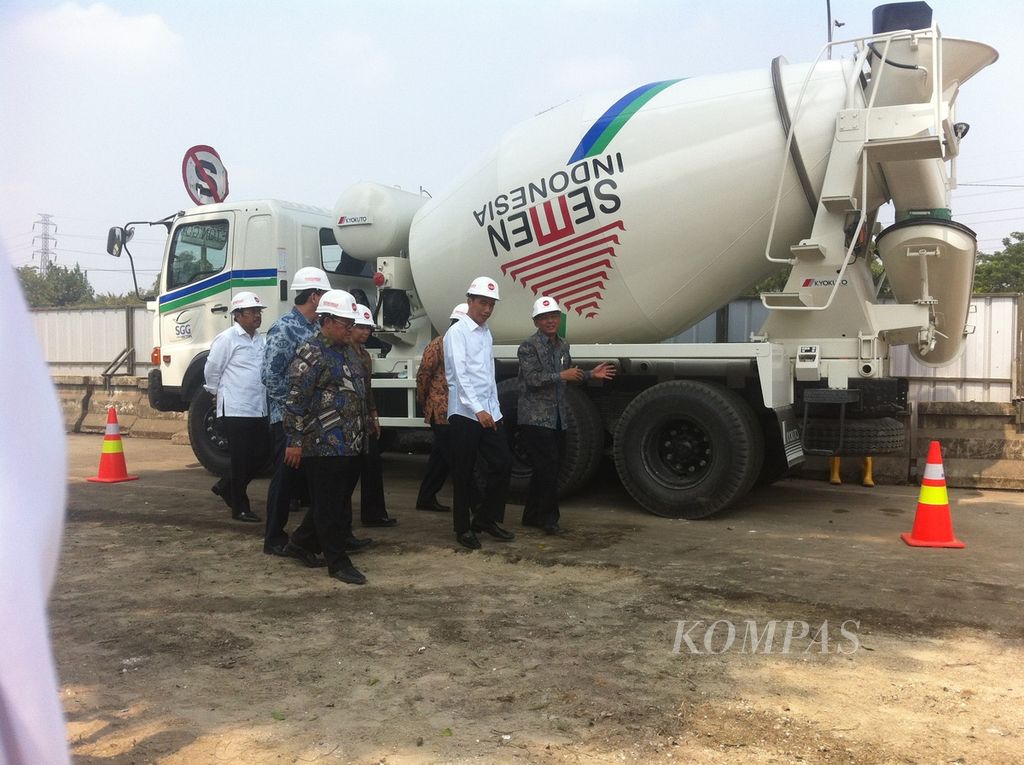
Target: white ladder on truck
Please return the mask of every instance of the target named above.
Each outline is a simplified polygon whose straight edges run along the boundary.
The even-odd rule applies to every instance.
[[[831,152],[815,214],[815,230],[832,227],[842,230],[850,213],[858,213],[858,218],[827,299],[823,304],[811,304],[808,291],[796,292],[761,293],[763,306],[770,310],[791,311],[824,311],[831,306],[849,265],[854,261],[857,244],[865,228],[868,214],[862,203],[866,199],[868,174],[870,166],[889,161],[947,158],[948,146],[957,146],[942,95],[941,35],[934,23],[929,30],[901,31],[829,43],[824,46],[804,80],[787,134],[786,143],[765,253],[767,261],[781,264],[814,263],[834,259],[824,243],[812,237],[790,247],[791,258],[774,258],[771,253],[796,128],[808,86],[822,57],[834,46],[855,44],[858,51],[851,76],[847,82],[846,107],[839,112]],[[877,55],[886,63],[892,40],[909,37],[932,38],[932,90],[929,102],[878,107],[874,105],[885,67],[879,67],[867,107],[856,107],[856,93],[868,56]],[[885,43],[882,52],[877,51],[877,43]],[[859,196],[851,193],[859,184]],[[857,184],[856,167],[860,176]]]

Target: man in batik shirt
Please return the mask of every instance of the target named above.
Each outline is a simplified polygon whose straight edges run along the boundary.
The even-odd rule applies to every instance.
[[[314,551],[323,551],[330,577],[352,584],[365,584],[366,578],[353,565],[346,551],[367,545],[370,540],[356,540],[352,535],[351,495],[359,477],[361,456],[364,450],[366,393],[364,380],[350,344],[352,328],[356,317],[356,302],[348,292],[333,289],[321,297],[317,312],[320,317],[320,331],[299,347],[288,371],[289,391],[285,404],[284,427],[287,443],[284,460],[292,468],[305,467],[312,505],[284,550],[310,568],[325,565]]]
[[[295,292],[294,307],[275,322],[267,333],[261,375],[262,381],[267,391],[269,406],[269,419],[274,459],[274,472],[267,492],[264,553],[283,556],[289,538],[285,531],[292,499],[306,498],[305,477],[301,470],[292,469],[283,462],[286,444],[283,425],[285,400],[288,392],[287,370],[299,345],[309,339],[317,330],[316,313],[320,298],[331,288],[325,271],[315,267],[305,267],[296,271],[290,288]]]

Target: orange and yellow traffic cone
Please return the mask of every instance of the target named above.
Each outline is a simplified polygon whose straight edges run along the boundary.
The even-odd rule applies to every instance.
[[[962,548],[966,545],[954,536],[939,441],[931,441],[912,532],[899,535],[906,544],[913,546],[954,548]]]
[[[96,476],[87,478],[88,481],[108,483],[137,480],[139,476],[129,476],[127,472],[120,431],[115,409],[111,406],[108,410],[108,415],[105,433],[98,472]]]

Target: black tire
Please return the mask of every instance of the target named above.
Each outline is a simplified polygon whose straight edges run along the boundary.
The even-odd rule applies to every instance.
[[[566,390],[566,397],[568,416],[565,451],[561,459],[559,478],[559,495],[563,497],[572,495],[590,483],[599,469],[604,450],[605,440],[604,424],[601,415],[592,399],[581,388],[569,386]]]
[[[893,418],[849,419],[845,420],[842,449],[837,451],[839,443],[840,424],[838,420],[817,418],[808,420],[802,435],[804,447],[809,450],[824,450],[834,452],[838,455],[877,455],[901,451],[906,446],[906,433],[903,424]]]
[[[230,469],[230,458],[227,439],[215,416],[214,398],[204,389],[200,388],[193,397],[188,410],[188,430],[192,449],[199,462],[210,472],[219,476],[229,475]]]
[[[558,484],[560,497],[568,496],[579,490],[591,480],[599,468],[604,445],[604,426],[599,412],[594,404],[581,389],[567,387],[568,427],[565,437],[565,449],[560,465]],[[525,498],[532,472],[529,455],[520,437],[518,429],[518,379],[503,380],[498,386],[499,403],[512,457],[510,496],[520,500]]]
[[[642,392],[626,407],[615,428],[613,451],[616,467],[623,485],[634,499],[650,512],[659,516],[692,519],[704,518],[722,510],[749,491],[759,474],[763,457],[763,435],[747,403],[736,394],[724,388],[703,382],[681,380],[660,383]]]

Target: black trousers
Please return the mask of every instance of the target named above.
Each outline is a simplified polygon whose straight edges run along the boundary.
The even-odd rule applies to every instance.
[[[285,530],[288,521],[291,502],[293,498],[308,499],[308,492],[305,483],[304,467],[301,462],[298,469],[287,466],[283,461],[287,442],[282,423],[277,422],[270,425],[270,429],[273,452],[274,472],[269,485],[266,503],[266,518],[264,547],[282,546],[288,542],[289,538]]]
[[[292,534],[291,543],[311,552],[323,552],[327,561],[329,574],[352,564],[344,549],[345,540],[352,536],[351,495],[359,478],[361,457],[326,456],[316,457],[303,456],[302,462],[305,466],[306,476],[312,504],[300,524]]]
[[[252,511],[247,493],[247,486],[267,461],[269,450],[269,440],[268,421],[266,417],[225,417],[220,418],[228,441],[230,460],[230,474],[219,481],[223,495],[229,496],[233,515]]]
[[[504,521],[505,505],[510,479],[511,458],[509,446],[503,423],[499,421],[496,429],[484,429],[477,420],[453,414],[448,420],[453,446],[452,472],[453,476],[453,513],[454,529],[457,534],[469,531],[472,524],[500,523]],[[478,459],[482,467],[483,477],[483,491],[479,502],[473,506],[474,492],[471,488]]]
[[[388,518],[384,495],[383,468],[379,440],[370,434],[367,438],[367,448],[362,457],[359,481],[360,485],[360,518],[362,523],[370,523],[382,521]]]
[[[436,500],[436,496],[447,480],[453,456],[450,426],[445,424],[431,424],[433,440],[426,471],[420,486],[417,499],[417,505],[427,505]]]
[[[559,519],[558,490],[558,478],[561,459],[564,453],[565,437],[563,430],[538,426],[519,425],[518,429],[532,466],[532,472],[522,519],[523,525],[545,527],[557,526]]]

